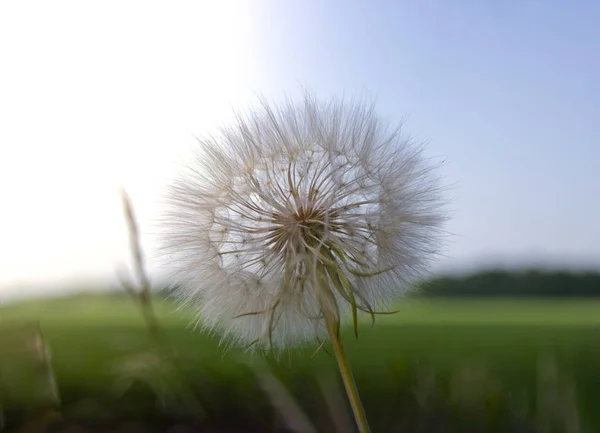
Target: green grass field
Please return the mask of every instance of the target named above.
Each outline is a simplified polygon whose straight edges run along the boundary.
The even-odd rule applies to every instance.
[[[574,387],[577,415],[582,431],[600,431],[600,418],[597,413],[600,400],[600,300],[473,300],[411,299],[396,305],[400,312],[392,316],[379,316],[373,329],[369,318],[362,320],[357,341],[347,329],[344,338],[371,423],[382,430],[397,413],[435,410],[444,412],[449,401],[462,405],[460,410],[486,411],[463,406],[470,397],[484,399],[497,398],[493,411],[501,413],[517,406],[534,420],[556,415],[555,410],[541,408],[543,396],[553,393],[564,399],[569,386]],[[0,326],[39,322],[46,342],[51,349],[52,363],[64,407],[74,407],[83,397],[105,401],[116,397],[124,372],[150,383],[157,377],[140,361],[134,363],[135,356],[152,349],[138,306],[128,296],[100,295],[81,295],[72,297],[21,303],[0,308]],[[262,358],[236,349],[227,350],[214,338],[192,329],[190,317],[176,310],[175,304],[158,300],[154,305],[162,330],[183,361],[186,381],[210,394],[207,398],[217,407],[237,398],[257,402],[264,406],[269,401],[257,397],[252,370],[246,365],[259,362]],[[334,359],[323,351],[312,357],[315,347],[292,352],[278,363],[269,359],[269,364],[310,416],[318,418],[320,409],[317,385],[320,377],[336,377]],[[554,364],[557,370],[542,376]],[[258,417],[261,409],[255,407],[252,411]],[[435,385],[426,381],[433,374]],[[139,371],[132,372],[132,365],[138,365]],[[214,390],[228,388],[221,395]],[[429,403],[423,403],[426,393]]]

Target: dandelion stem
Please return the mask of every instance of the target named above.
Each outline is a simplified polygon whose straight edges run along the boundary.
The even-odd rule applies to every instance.
[[[337,363],[346,391],[349,400],[353,411],[354,417],[360,433],[369,433],[370,431],[366,416],[350,366],[339,331],[339,322],[334,315],[327,311],[324,312],[326,324],[332,343]]]

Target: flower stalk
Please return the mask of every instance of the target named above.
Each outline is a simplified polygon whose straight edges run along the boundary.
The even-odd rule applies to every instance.
[[[353,296],[348,298],[347,293],[352,293],[352,288],[343,283],[339,275],[343,275],[328,247],[322,245],[316,257],[320,259],[315,266],[316,276],[315,284],[319,289],[320,309],[322,313],[327,331],[331,341],[339,371],[351,406],[355,421],[360,433],[369,433],[370,429],[358,390],[343,343],[341,335],[341,327],[338,304],[335,298],[329,281],[334,281],[333,287],[351,304],[354,328],[354,332],[357,336],[357,323],[356,302]],[[328,251],[325,255],[322,251]]]
[[[335,356],[340,374],[342,378],[346,392],[348,398],[353,412],[354,418],[360,433],[369,433],[370,429],[357,387],[349,362],[342,340],[339,330],[339,322],[332,313],[325,311],[324,314],[327,328],[333,347]]]

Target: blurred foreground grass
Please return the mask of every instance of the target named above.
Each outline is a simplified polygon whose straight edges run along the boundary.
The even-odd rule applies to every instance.
[[[344,338],[355,374],[374,431],[437,431],[436,422],[448,431],[600,431],[600,300],[476,300],[410,299],[398,305],[400,312],[392,316],[378,316],[375,328],[369,328],[370,317],[364,318],[357,341],[348,329]],[[152,348],[139,308],[128,295],[81,295],[64,298],[28,301],[0,308],[0,327],[39,322],[46,343],[51,350],[53,368],[61,398],[61,411],[73,418],[146,417],[161,410],[169,410],[169,377],[159,380],[159,372],[146,355]],[[273,429],[271,402],[260,390],[252,365],[262,365],[263,357],[220,346],[217,339],[192,329],[192,316],[177,311],[175,305],[162,299],[155,301],[154,306],[162,331],[179,355],[186,380],[201,397],[206,417],[215,420],[237,417],[264,423],[257,431],[286,431]],[[334,431],[335,417],[322,388],[324,381],[342,397],[333,358],[323,351],[312,357],[316,347],[311,346],[283,358],[280,363],[268,360],[271,371],[281,380],[319,431]],[[181,409],[181,404],[171,404],[174,409]]]

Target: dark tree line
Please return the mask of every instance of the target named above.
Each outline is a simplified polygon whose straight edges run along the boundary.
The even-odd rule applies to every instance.
[[[467,275],[453,276],[445,276],[433,279],[423,284],[419,292],[423,295],[447,297],[463,297],[467,296],[498,297],[540,296],[559,297],[591,297],[600,296],[600,272],[549,271],[535,270],[516,271],[494,270],[487,270]]]

